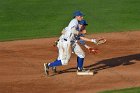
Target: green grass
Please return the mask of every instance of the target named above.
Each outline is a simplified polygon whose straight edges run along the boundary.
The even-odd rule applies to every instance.
[[[137,88],[129,88],[117,90],[108,91],[100,92],[98,93],[140,93],[140,87],[135,87]]]
[[[140,0],[87,0],[89,1],[81,0],[72,1],[70,0],[0,0],[0,41],[12,40],[19,39],[28,39],[35,38],[52,37],[59,36],[62,29],[67,26],[72,17],[72,13],[76,10],[80,10],[84,12],[85,16],[85,18],[87,21],[89,25],[87,29],[89,33],[94,33],[107,32],[118,31],[139,30],[140,28],[140,8],[139,3],[140,5]]]

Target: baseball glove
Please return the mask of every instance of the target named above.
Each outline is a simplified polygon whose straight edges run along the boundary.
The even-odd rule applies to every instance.
[[[90,48],[88,49],[90,53],[96,54],[100,51],[98,49]]]
[[[97,39],[96,41],[96,45],[100,45],[106,43],[106,39],[102,38],[101,39]]]
[[[54,42],[53,46],[56,47],[58,43],[59,40],[58,40]]]

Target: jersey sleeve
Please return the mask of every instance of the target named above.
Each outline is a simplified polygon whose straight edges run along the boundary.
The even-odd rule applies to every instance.
[[[81,45],[85,45],[85,41],[83,40],[79,40],[79,41]]]

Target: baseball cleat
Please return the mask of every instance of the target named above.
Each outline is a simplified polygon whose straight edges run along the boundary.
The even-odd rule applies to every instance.
[[[87,72],[91,70],[88,69],[84,69],[80,70],[77,70],[77,72]]]
[[[44,63],[44,68],[46,76],[47,75],[49,75],[49,68],[48,63]]]

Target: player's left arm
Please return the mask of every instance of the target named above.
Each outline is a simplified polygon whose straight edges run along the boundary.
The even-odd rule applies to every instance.
[[[91,47],[86,44],[83,46],[88,49],[90,53],[96,54],[100,51],[99,50]]]
[[[98,53],[98,49],[95,49],[89,46],[85,43],[86,40],[84,39],[88,39],[89,38],[85,38],[84,35],[81,35],[80,38],[79,43],[80,41],[80,45],[81,43],[85,48],[89,50],[89,52],[94,54]],[[84,40],[80,39],[83,38]],[[91,40],[89,40],[89,41],[90,41]],[[87,41],[88,41],[88,40],[87,40]]]

